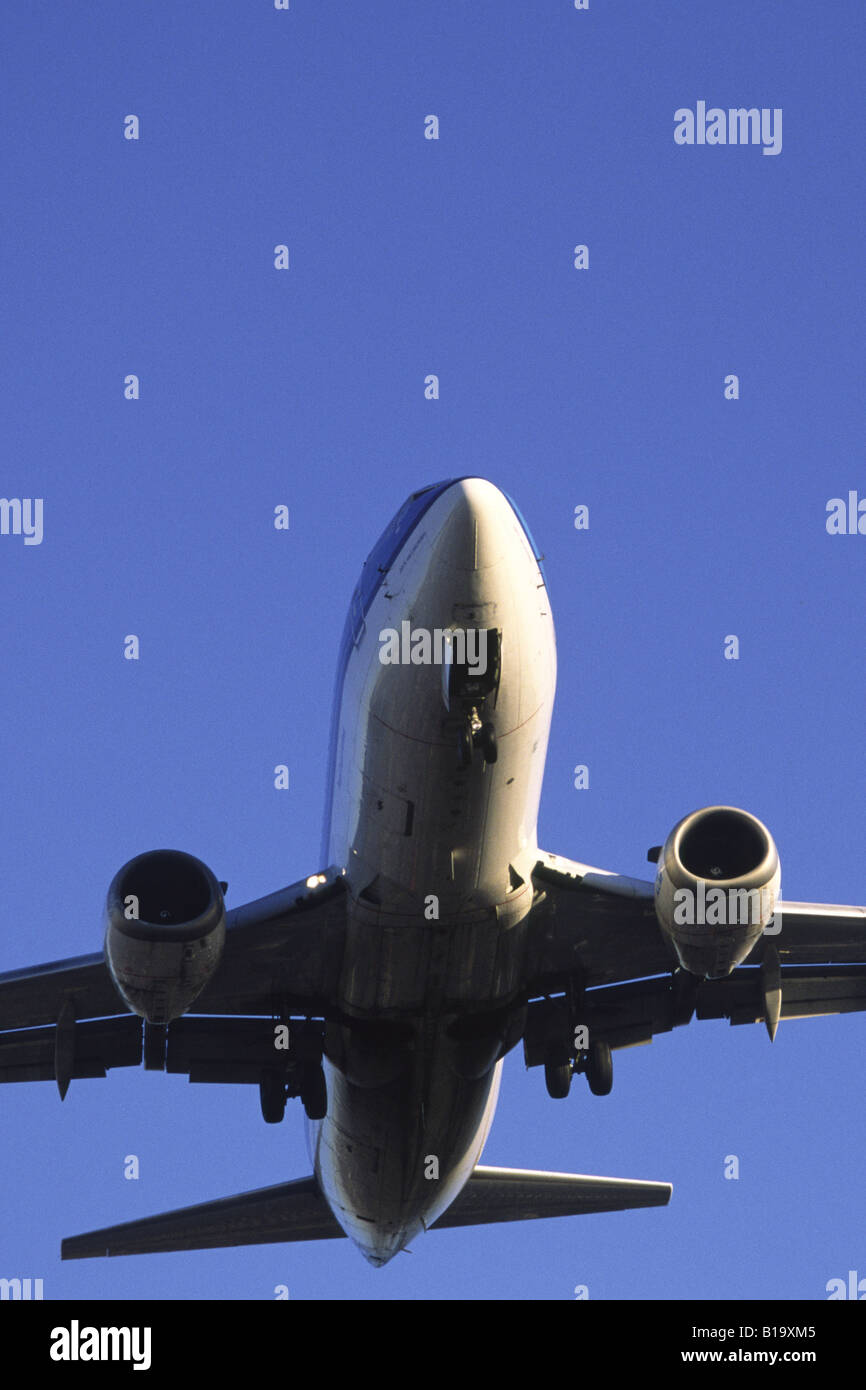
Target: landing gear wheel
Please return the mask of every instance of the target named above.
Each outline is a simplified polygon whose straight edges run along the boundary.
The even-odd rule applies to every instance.
[[[544,1065],[545,1082],[548,1095],[555,1099],[563,1099],[567,1097],[570,1090],[572,1071],[570,1063],[558,1065],[547,1061]]]
[[[266,1123],[272,1124],[281,1122],[284,1118],[286,1106],[286,1085],[280,1077],[272,1073],[267,1073],[260,1079],[260,1102],[263,1117]]]
[[[612,1091],[613,1077],[611,1050],[610,1045],[602,1042],[591,1042],[587,1053],[586,1072],[588,1083],[592,1094],[599,1096],[607,1095]]]
[[[323,1067],[319,1064],[310,1064],[304,1068],[302,1076],[300,1093],[305,1112],[309,1119],[315,1121],[324,1119],[327,1112],[327,1087]]]
[[[458,732],[457,744],[458,758],[458,766],[465,769],[471,765],[473,754],[473,743],[471,731],[467,726],[462,726]]]
[[[477,737],[478,745],[481,749],[485,762],[489,764],[496,763],[498,754],[496,735],[493,723],[486,722],[482,727]]]

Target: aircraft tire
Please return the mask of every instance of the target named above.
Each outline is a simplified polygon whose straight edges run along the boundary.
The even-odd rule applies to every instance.
[[[262,1115],[266,1123],[272,1124],[281,1122],[284,1118],[286,1106],[286,1088],[284,1082],[272,1073],[265,1073],[260,1082],[260,1100]]]
[[[599,1042],[591,1043],[589,1047],[586,1068],[587,1079],[592,1094],[599,1096],[607,1095],[611,1092],[613,1083],[613,1074],[610,1044]]]
[[[472,761],[473,751],[472,734],[466,726],[459,728],[457,745],[458,749],[458,766],[462,768],[466,768],[470,766]]]
[[[314,1122],[325,1118],[327,1111],[327,1088],[323,1067],[319,1064],[310,1066],[305,1071],[301,1087],[301,1097],[305,1112],[308,1118]]]
[[[570,1063],[558,1065],[547,1061],[544,1066],[545,1082],[548,1095],[555,1099],[563,1099],[567,1097],[570,1090],[572,1071]]]
[[[492,764],[496,762],[498,754],[496,735],[493,724],[488,722],[483,725],[480,734],[479,743],[486,763]]]

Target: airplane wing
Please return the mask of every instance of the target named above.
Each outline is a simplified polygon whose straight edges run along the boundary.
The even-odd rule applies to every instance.
[[[655,912],[653,883],[614,874],[544,852],[532,875],[535,892],[527,969],[531,993],[542,992],[549,982],[553,993],[565,977],[580,972],[588,987],[645,977],[673,970],[678,962],[659,930]]]
[[[212,1016],[207,1019],[184,1017],[168,1028],[175,1046],[173,1070],[192,1071],[190,1060],[199,1068],[195,1079],[230,1080],[236,1062],[245,1073],[236,1079],[258,1080],[262,1065],[250,1066],[251,1035],[255,1054],[273,1059],[273,1037],[267,1020],[294,1014],[326,1018],[333,1010],[342,966],[346,914],[344,879],[330,870],[227,913],[225,947],[216,973],[189,1013]],[[129,1012],[116,990],[101,952],[0,974],[0,1082],[57,1079],[63,1095],[70,1078],[101,1077],[112,1067],[139,1065],[142,1059],[142,1019]]]
[[[229,912],[225,948],[219,970],[188,1012],[192,1014],[273,1014],[275,1003],[293,1012],[327,1017],[332,1012],[342,970],[346,928],[346,886],[341,872],[332,869]]]
[[[763,935],[746,962],[724,979],[698,980],[682,971],[656,920],[653,883],[611,873],[544,852],[533,875],[536,898],[530,935],[527,971],[528,1020],[524,1043],[527,1066],[540,1065],[548,1058],[552,1035],[562,1038],[568,997],[579,997],[579,1018],[593,1039],[619,1049],[650,1042],[654,1036],[697,1019],[728,1018],[732,1024],[764,1021],[773,1037],[778,1020],[866,1010],[866,907],[780,901],[776,914],[778,933]]]

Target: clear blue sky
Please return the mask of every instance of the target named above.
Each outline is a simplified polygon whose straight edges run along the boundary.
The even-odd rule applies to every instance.
[[[51,5],[14,0],[2,14],[3,282],[2,495],[44,498],[43,544],[0,535],[3,606],[0,970],[100,949],[104,892],[122,862],[150,847],[182,847],[210,863],[235,905],[318,870],[332,682],[341,625],[364,556],[408,492],[442,477],[477,472],[515,496],[544,553],[558,635],[559,683],[539,826],[545,849],[647,878],[646,854],[688,810],[717,801],[742,805],[766,820],[779,845],[787,898],[866,902],[862,614],[866,537],[826,534],[826,501],[866,487],[862,457],[865,12],[859,0],[666,4],[504,0],[271,5],[270,0]],[[285,1282],[293,1299],[568,1298],[584,1283],[593,1298],[824,1298],[827,1280],[865,1271],[862,1064],[866,1019],[855,1015],[764,1029],[705,1022],[616,1057],[613,1095],[594,1099],[581,1080],[566,1103],[547,1099],[541,1074],[511,1054],[485,1162],[673,1181],[667,1210],[435,1233],[377,1272],[346,1241],[60,1264],[61,1236],[302,1175],[309,1170],[298,1103],[280,1127],[263,1124],[254,1088],[210,1087],[132,1069],[73,1084],[63,1106],[52,1083],[5,1088],[2,1098],[0,1276],[43,1277],[46,1298],[269,1298]],[[783,151],[674,144],[674,110],[697,104],[783,108]],[[574,764],[590,766],[590,790],[572,789]],[[276,763],[290,766],[290,791],[273,790]],[[127,633],[140,636],[141,660],[122,659]],[[590,506],[590,531],[573,529],[575,504]],[[279,503],[291,508],[287,534],[270,525]],[[723,660],[725,635],[740,637],[740,661]],[[740,1157],[740,1181],[723,1180],[725,1155]],[[123,399],[126,374],[140,376],[140,400]],[[289,245],[290,270],[273,269],[276,244]],[[140,117],[140,140],[122,138],[127,114]],[[576,244],[589,245],[589,270],[572,268]],[[739,375],[740,400],[724,400],[726,374]],[[124,1181],[124,1156],[135,1153],[142,1177]],[[440,376],[440,400],[424,400],[427,374]],[[440,117],[439,141],[423,138],[427,115]]]

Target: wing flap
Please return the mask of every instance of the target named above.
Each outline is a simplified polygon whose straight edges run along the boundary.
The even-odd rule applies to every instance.
[[[775,945],[783,965],[866,963],[866,907],[861,906],[779,901],[776,915],[780,928],[778,934],[767,934],[765,939]]]
[[[866,1010],[866,966],[785,966],[781,972],[781,1016],[783,1020],[832,1015]],[[700,1020],[727,1017],[733,1025],[766,1021],[762,994],[759,968],[746,966],[735,970],[731,976],[722,980],[702,982],[697,992],[696,1017]]]
[[[586,1025],[591,1039],[607,1043],[613,1050],[647,1044],[656,1037],[695,1020],[728,1019],[732,1025],[767,1022],[760,966],[739,966],[728,978],[702,981],[682,974],[586,990],[580,1008],[580,1022]],[[780,1016],[783,1021],[866,1011],[866,966],[849,965],[829,966],[782,966],[780,974],[781,1000]],[[526,1067],[544,1065],[550,1038],[568,1036],[566,1003],[561,997],[530,1002],[523,1042]]]
[[[120,1017],[76,1024],[64,1079],[103,1078],[110,1068],[140,1065],[142,1057],[142,1020],[133,1014]],[[57,1080],[57,1034],[55,1026],[14,1031],[0,1034],[0,1083],[46,1080]]]
[[[298,1065],[306,1061],[317,1063],[322,1053],[324,1025],[308,1020],[290,1021],[291,1051],[275,1053],[274,1023],[271,1019],[230,1017],[208,1018],[197,1016],[178,1019],[168,1027],[165,1066],[167,1073],[186,1073],[191,1082],[242,1084],[259,1084],[264,1073],[278,1068],[288,1076]]]
[[[23,1029],[56,1022],[66,1002],[71,1002],[76,1018],[95,1018],[116,1015],[124,1011],[124,1006],[111,979],[102,952],[11,971],[0,974],[0,1030]]]

